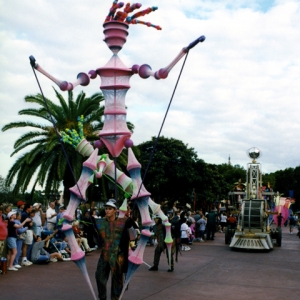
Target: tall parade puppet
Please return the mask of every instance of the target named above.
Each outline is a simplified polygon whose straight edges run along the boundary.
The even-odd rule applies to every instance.
[[[83,131],[84,116],[79,116],[79,131],[70,130],[60,133],[63,141],[71,144],[84,156],[89,158],[84,162],[81,175],[74,187],[70,188],[71,195],[69,204],[64,216],[63,229],[69,240],[72,254],[71,258],[79,267],[83,273],[95,300],[96,297],[87,274],[84,252],[78,247],[70,225],[73,220],[74,213],[78,205],[87,201],[86,191],[93,182],[95,177],[99,178],[104,174],[110,176],[115,182],[129,197],[125,200],[119,211],[119,216],[115,223],[121,220],[124,216],[127,201],[131,201],[139,208],[143,228],[138,246],[128,257],[128,267],[124,285],[115,289],[112,299],[121,299],[125,289],[137,268],[143,263],[143,253],[148,239],[150,235],[149,226],[152,222],[149,211],[149,206],[153,215],[159,215],[166,227],[166,237],[165,242],[168,249],[170,265],[172,240],[168,219],[161,210],[159,205],[152,201],[149,193],[144,186],[141,176],[141,166],[135,157],[131,148],[133,144],[130,131],[127,127],[126,119],[125,96],[130,87],[129,82],[132,75],[136,74],[145,79],[151,76],[158,80],[167,78],[170,71],[181,58],[188,54],[189,50],[199,43],[205,40],[204,36],[200,37],[179,52],[176,58],[166,67],[154,72],[148,64],[139,65],[135,64],[130,68],[126,67],[117,55],[127,41],[129,25],[134,24],[140,24],[160,30],[160,26],[138,20],[138,18],[157,10],[157,7],[150,7],[132,14],[136,10],[141,8],[142,4],[138,3],[133,4],[120,2],[115,0],[103,24],[105,36],[104,40],[113,54],[105,66],[92,70],[87,73],[78,73],[77,80],[72,83],[56,79],[37,64],[34,57],[30,55],[30,62],[33,69],[39,71],[59,86],[62,91],[71,91],[78,85],[86,86],[90,83],[90,79],[94,79],[99,75],[101,79],[100,87],[105,99],[104,125],[99,134],[99,140],[92,145],[84,138]],[[116,168],[116,161],[124,148],[128,148],[128,163],[127,168],[130,178]],[[108,258],[111,271],[114,272],[118,258],[115,254],[114,259]],[[98,156],[98,148],[106,147],[109,154]],[[117,207],[112,200],[106,204],[113,209]],[[111,243],[118,248],[115,240]],[[98,227],[100,233],[102,223]]]

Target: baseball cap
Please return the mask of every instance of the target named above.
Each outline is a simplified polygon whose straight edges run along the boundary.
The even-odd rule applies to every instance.
[[[39,205],[39,203],[34,203],[33,206],[34,207]]]
[[[26,204],[26,202],[20,200],[20,201],[17,202],[17,206],[20,207],[22,205]]]

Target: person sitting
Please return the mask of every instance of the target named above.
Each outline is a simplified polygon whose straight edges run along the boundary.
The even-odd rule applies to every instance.
[[[71,252],[70,247],[68,243],[68,238],[65,236],[63,240],[64,241],[58,241],[54,242],[56,248],[62,253],[67,253],[69,257],[71,256]]]
[[[50,261],[53,262],[57,262],[58,260],[62,261],[64,260],[62,256],[59,252],[49,253],[44,249],[45,245],[45,243],[53,237],[57,232],[57,230],[52,233],[52,234],[47,236],[44,240],[39,236],[36,237],[36,241],[33,245],[31,252],[31,260],[34,264],[38,264],[45,263]]]
[[[79,225],[79,221],[74,221],[76,222],[73,222],[72,228],[77,241],[79,246],[83,245],[85,252],[88,252],[86,253],[93,251],[94,249],[92,251],[87,241],[87,238],[84,237],[84,235],[83,231],[80,230]]]

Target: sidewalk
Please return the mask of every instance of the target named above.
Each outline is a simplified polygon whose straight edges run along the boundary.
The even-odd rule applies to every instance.
[[[300,277],[299,262],[300,239],[296,235],[296,230],[291,236],[288,232],[288,228],[283,227],[282,247],[275,247],[271,252],[252,252],[231,250],[224,242],[224,233],[216,233],[215,241],[207,241],[203,243],[193,243],[191,251],[186,251],[179,255],[179,262],[175,264],[175,269],[173,273],[166,272],[168,268],[166,256],[162,254],[158,271],[148,271],[148,267],[144,263],[138,268],[129,285],[129,290],[125,292],[123,299],[137,300],[141,299],[154,300],[194,299],[227,300],[237,299],[241,300],[260,299],[284,300],[288,295],[292,295],[293,299],[300,299],[300,288],[299,283]],[[35,265],[24,267],[16,272],[9,272],[5,275],[0,275],[0,299],[39,300],[60,300],[64,299],[81,300],[94,299],[80,271],[73,262],[58,262],[47,265]],[[94,290],[97,296],[94,274],[99,256],[99,251],[94,251],[86,256],[86,262],[90,279]],[[144,255],[144,260],[147,264],[152,265],[155,247],[147,246]]]

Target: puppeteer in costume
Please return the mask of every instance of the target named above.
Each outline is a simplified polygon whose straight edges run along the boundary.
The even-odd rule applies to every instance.
[[[155,249],[153,266],[149,268],[149,271],[157,271],[158,269],[159,264],[161,255],[162,252],[167,248],[165,243],[166,231],[165,225],[163,224],[161,219],[157,215],[155,218],[155,224],[153,228],[154,230],[154,237],[155,237],[157,241],[157,245]],[[173,238],[172,246],[171,251],[171,257],[170,262],[171,264],[169,270],[168,268],[168,272],[173,272],[174,270],[174,263],[175,243],[175,239]],[[166,253],[168,260],[168,250]]]
[[[115,199],[109,199],[105,206],[105,212],[106,214],[104,218],[100,219],[97,227],[100,241],[101,254],[98,263],[95,275],[98,289],[98,295],[101,300],[107,299],[106,287],[110,272],[111,272],[112,281],[111,288],[111,300],[118,300],[123,288],[123,273],[127,273],[128,263],[128,253],[130,237],[129,236],[128,229],[134,225],[132,219],[128,218],[116,218],[116,212],[117,208]]]

